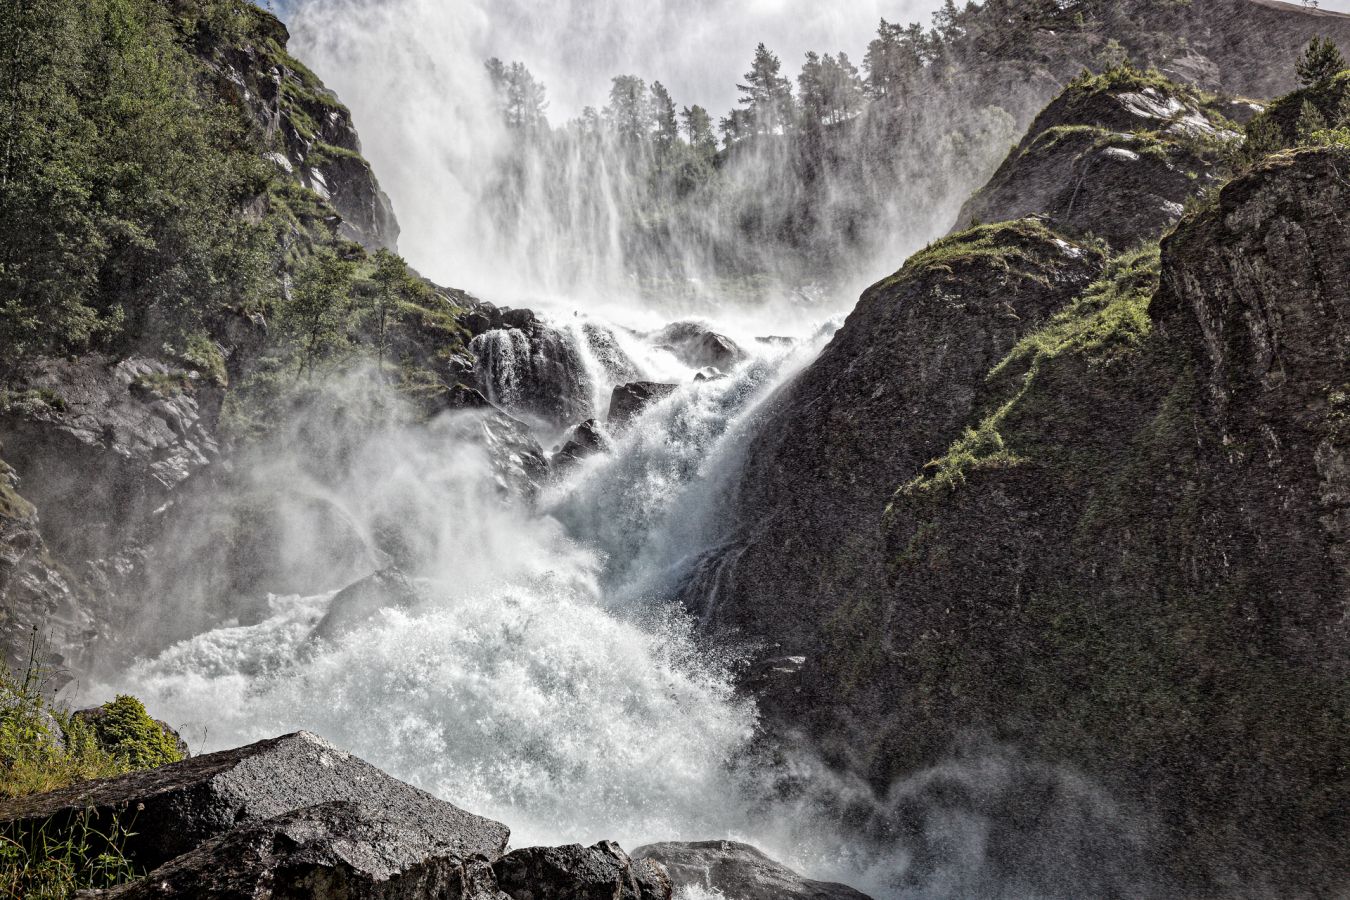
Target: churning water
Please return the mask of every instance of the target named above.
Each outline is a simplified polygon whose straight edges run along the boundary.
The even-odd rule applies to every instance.
[[[680,386],[613,438],[613,452],[586,460],[530,503],[501,492],[483,447],[457,439],[451,427],[382,432],[354,450],[344,481],[328,489],[347,498],[344,514],[360,521],[394,508],[413,540],[432,547],[420,606],[385,609],[333,639],[314,635],[334,595],[270,597],[264,619],[252,624],[227,623],[140,660],[115,687],[132,689],[205,751],[304,728],[317,732],[391,772],[466,808],[510,824],[515,846],[618,838],[630,846],[642,841],[753,835],[754,788],[744,758],[756,729],[756,708],[731,690],[731,658],[699,644],[684,616],[666,604],[671,589],[717,530],[715,519],[758,403],[814,349],[748,341],[749,358],[725,378],[695,382],[694,371],[632,332],[589,321],[562,329],[588,358],[583,373],[596,397],[609,392],[615,360],[596,359],[589,347],[619,345],[626,364],[640,377],[682,375]],[[504,334],[487,346],[502,348],[497,366],[529,353]],[[613,340],[594,341],[596,328]]]

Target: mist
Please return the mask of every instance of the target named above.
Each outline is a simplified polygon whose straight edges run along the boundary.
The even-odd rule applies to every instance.
[[[786,141],[747,141],[690,186],[651,188],[659,164],[624,153],[619,141],[584,124],[564,127],[586,107],[605,107],[612,77],[628,74],[667,86],[677,109],[702,103],[716,120],[737,108],[738,89],[759,40],[782,59],[784,77],[794,81],[806,49],[847,53],[859,64],[880,18],[927,23],[934,3],[851,3],[846,10],[801,2],[620,4],[437,3],[432,0],[305,0],[290,10],[294,49],[350,106],[370,158],[404,226],[400,249],[413,265],[433,279],[521,305],[600,310],[615,318],[635,313],[634,294],[645,294],[639,308],[660,305],[667,319],[755,305],[783,331],[807,332],[820,318],[846,308],[861,289],[949,226],[964,196],[991,172],[1017,125],[1003,109],[963,108],[935,89],[901,126],[881,116],[859,115],[830,129],[835,164],[806,163]],[[529,139],[504,125],[484,62],[489,57],[523,63],[547,89],[547,132]],[[724,283],[750,278],[762,281],[744,298]]]

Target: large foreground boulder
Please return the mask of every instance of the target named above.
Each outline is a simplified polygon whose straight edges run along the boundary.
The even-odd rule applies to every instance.
[[[132,832],[121,849],[139,868],[153,869],[247,823],[257,822],[325,803],[345,800],[378,809],[402,828],[422,835],[426,845],[465,859],[478,854],[494,860],[504,851],[510,832],[505,825],[469,813],[394,778],[312,734],[301,732],[233,750],[202,756],[181,763],[80,785],[48,794],[0,803],[0,834],[17,839],[41,829],[50,838],[66,827],[75,827],[87,811],[104,827],[114,820]]]
[[[489,861],[481,856],[462,857],[460,850],[426,828],[427,822],[363,804],[335,801],[253,823],[212,840],[150,873],[145,879],[115,889],[83,892],[80,900],[166,900],[173,897],[202,900],[405,900],[506,900],[496,887]]]
[[[845,885],[807,879],[770,858],[753,846],[731,841],[710,841],[706,842],[669,842],[643,846],[634,851],[633,858],[663,865],[675,887],[682,889],[695,888],[718,892],[735,900],[869,900],[868,896]]]
[[[603,841],[589,848],[578,845],[527,848],[510,853],[492,864],[499,887],[514,900],[671,900],[672,881],[659,863],[651,860],[631,859],[615,842]]]

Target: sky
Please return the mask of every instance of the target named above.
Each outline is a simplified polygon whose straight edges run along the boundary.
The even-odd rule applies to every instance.
[[[928,21],[941,0],[446,0],[441,6],[453,9],[475,53],[524,62],[549,88],[551,118],[558,121],[577,115],[585,105],[603,106],[611,77],[626,73],[664,82],[680,105],[702,104],[718,114],[736,106],[736,84],[747,70],[756,45],[762,40],[783,59],[793,75],[806,51],[847,52],[858,64],[882,17],[895,22]],[[290,7],[320,8],[331,0],[289,0]],[[289,19],[291,10],[273,0],[278,12]],[[374,7],[389,0],[363,0]]]
[[[549,86],[550,118],[560,121],[577,115],[585,105],[603,105],[611,76],[626,73],[664,82],[680,105],[702,104],[717,114],[736,106],[736,83],[746,70],[756,44],[763,41],[782,58],[793,75],[806,51],[846,52],[859,63],[881,17],[900,22],[928,21],[941,0],[442,0],[436,6],[460,19],[472,53],[523,62]],[[320,8],[331,0],[272,0],[274,8],[286,18],[298,7]],[[1322,9],[1350,12],[1350,0],[1322,0]],[[396,0],[358,0],[373,8]]]

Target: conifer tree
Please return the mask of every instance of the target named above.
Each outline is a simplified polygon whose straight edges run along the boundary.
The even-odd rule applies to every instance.
[[[1347,68],[1346,61],[1334,42],[1330,38],[1318,37],[1310,42],[1296,66],[1296,71],[1300,84],[1308,89],[1326,84],[1336,75]]]
[[[762,43],[757,46],[751,69],[745,76],[745,83],[737,86],[742,95],[741,103],[746,109],[753,132],[761,134],[780,134],[788,129],[792,120],[793,108],[793,99],[790,81],[781,75],[781,60]]]

